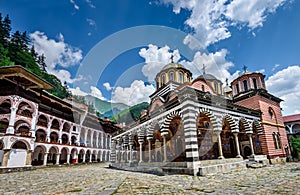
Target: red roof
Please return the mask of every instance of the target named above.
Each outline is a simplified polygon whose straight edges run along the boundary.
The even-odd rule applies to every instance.
[[[300,121],[300,114],[294,114],[296,115],[283,116],[283,121],[285,122],[289,122]]]

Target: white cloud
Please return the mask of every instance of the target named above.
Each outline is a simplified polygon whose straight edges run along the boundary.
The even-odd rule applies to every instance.
[[[94,86],[91,86],[90,88],[90,92],[88,93],[83,91],[78,87],[74,88],[70,88],[70,90],[73,95],[77,95],[82,96],[90,95],[102,100],[106,100],[107,99],[103,97],[102,93],[99,89]]]
[[[146,64],[142,69],[143,74],[147,77],[149,81],[153,81],[157,73],[161,70],[163,66],[171,62],[171,57],[173,54],[173,61],[176,62],[180,59],[180,55],[177,49],[172,52],[168,51],[171,49],[167,46],[166,46],[159,48],[155,45],[150,44],[146,50],[146,48],[142,48],[139,52],[140,56],[145,59]]]
[[[71,93],[74,95],[85,96],[89,94],[83,91],[78,87],[77,86],[74,90],[74,88],[70,88]]]
[[[273,72],[274,71],[281,65],[279,64],[275,64],[271,71]]]
[[[112,102],[117,103],[123,103],[127,105],[132,106],[142,102],[149,102],[149,97],[153,92],[154,94],[155,88],[151,85],[145,85],[143,81],[139,80],[136,80],[132,82],[130,87],[124,88],[117,86],[119,87],[116,87],[112,94]]]
[[[114,88],[110,86],[110,83],[106,82],[104,83],[103,84],[103,85],[106,89],[108,91],[112,90]]]
[[[96,7],[92,2],[91,0],[86,0],[86,1],[91,8],[96,8]]]
[[[169,5],[173,5],[173,9],[174,13],[179,14],[182,9],[186,9],[191,11],[191,15],[184,23],[193,29],[192,35],[196,37],[201,42],[205,48],[209,45],[228,38],[232,35],[229,30],[230,25],[240,27],[246,26],[251,29],[254,29],[258,27],[262,27],[264,22],[269,14],[275,12],[277,8],[288,2],[293,0],[250,0],[234,0],[230,1],[226,0],[203,0],[199,1],[195,0],[186,1],[174,0],[159,0],[162,2]],[[188,39],[192,36],[187,36],[185,42],[192,43],[194,42]]]
[[[79,10],[79,6],[76,4],[74,0],[70,0],[70,3],[72,3],[75,9],[78,10]]]
[[[91,90],[90,95],[91,95],[98,98],[98,99],[105,100],[106,100],[103,96],[101,91],[97,88],[95,86],[91,86],[90,89]]]
[[[90,26],[97,28],[96,27],[96,23],[93,19],[87,18],[86,20]]]
[[[281,107],[283,108],[283,114],[286,115],[291,114],[295,114],[299,109],[300,111],[300,89],[299,91],[300,85],[299,79],[300,77],[300,66],[298,65],[293,65],[295,66],[290,66],[284,69],[277,72],[266,80],[267,90],[274,95],[284,100],[285,101],[281,103]]]
[[[64,42],[64,38],[61,32],[58,36],[58,41],[53,39],[49,39],[45,33],[40,31],[36,31],[30,34],[30,37],[35,48],[38,54],[43,54],[47,57],[45,61],[47,65],[46,70],[50,73],[56,75],[62,82],[66,81],[70,83],[77,81],[82,78],[71,78],[71,73],[66,70],[59,69],[59,71],[57,66],[62,66],[60,67],[67,68],[73,66],[78,65],[83,58],[81,50],[68,44]]]
[[[226,59],[228,51],[226,49],[222,49],[214,53],[205,54],[207,53],[196,52],[194,56],[193,61],[190,62],[186,61],[180,61],[180,54],[178,50],[171,52],[169,47],[167,46],[160,48],[154,45],[149,45],[147,49],[146,48],[142,48],[139,53],[145,60],[146,65],[142,69],[143,74],[148,78],[150,82],[154,81],[156,75],[163,67],[165,65],[170,62],[170,58],[173,53],[174,57],[174,61],[184,65],[185,67],[193,73],[193,79],[202,74],[203,64],[205,65],[206,72],[214,75],[220,79],[224,82],[227,77],[231,81],[238,76],[238,71],[231,75],[228,69],[234,66],[234,64]]]

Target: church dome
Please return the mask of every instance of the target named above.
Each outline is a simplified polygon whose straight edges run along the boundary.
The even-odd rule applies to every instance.
[[[177,68],[175,69],[180,68],[186,68],[182,65],[177,63],[170,63],[166,65],[162,68],[162,70],[166,70],[172,68]]]
[[[202,78],[206,80],[218,80],[215,76],[211,74],[205,74],[207,73],[204,74],[199,76],[198,78]]]

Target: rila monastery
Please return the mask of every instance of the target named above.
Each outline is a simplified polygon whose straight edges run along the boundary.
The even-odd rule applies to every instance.
[[[182,65],[172,62],[163,67],[161,71],[156,75],[156,90],[151,96],[150,106],[144,110],[138,120],[123,127],[105,118],[101,119],[94,114],[88,112],[87,106],[76,102],[71,99],[60,99],[45,91],[53,86],[20,66],[0,67],[1,94],[0,99],[0,144],[0,160],[2,168],[41,166],[98,162],[110,162],[111,167],[128,170],[141,171],[159,170],[165,172],[180,173],[194,175],[203,175],[245,168],[247,163],[252,162],[266,164],[283,163],[291,153],[287,135],[294,134],[298,135],[299,122],[291,120],[287,117],[283,118],[280,107],[281,100],[267,91],[263,74],[245,71],[237,78],[230,83],[224,85],[218,78],[204,71],[202,75],[193,80],[191,72]],[[287,127],[286,131],[284,120]]]

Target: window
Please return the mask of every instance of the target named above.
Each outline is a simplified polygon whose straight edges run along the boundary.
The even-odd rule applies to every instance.
[[[239,86],[240,85],[236,84],[236,90],[238,94],[239,92]]]
[[[257,89],[257,83],[255,78],[253,78],[254,89]]]
[[[179,72],[179,82],[182,83],[183,83],[183,73],[181,72]]]
[[[248,89],[247,80],[244,80],[243,83],[244,87],[244,91],[248,91]]]
[[[216,81],[214,84],[215,91],[218,93],[218,83]]]
[[[270,107],[268,111],[270,119],[273,120],[274,116],[273,112],[271,108]]]
[[[163,74],[162,77],[162,84],[163,86],[166,82],[165,74]]]
[[[172,81],[174,81],[174,72],[170,72],[169,74],[171,82]]]
[[[273,132],[273,135],[272,133],[273,137],[274,145],[275,149],[281,149],[282,147],[281,148],[281,143],[280,134],[275,132]]]
[[[202,86],[202,90],[204,93],[205,89],[204,85],[202,85]]]

